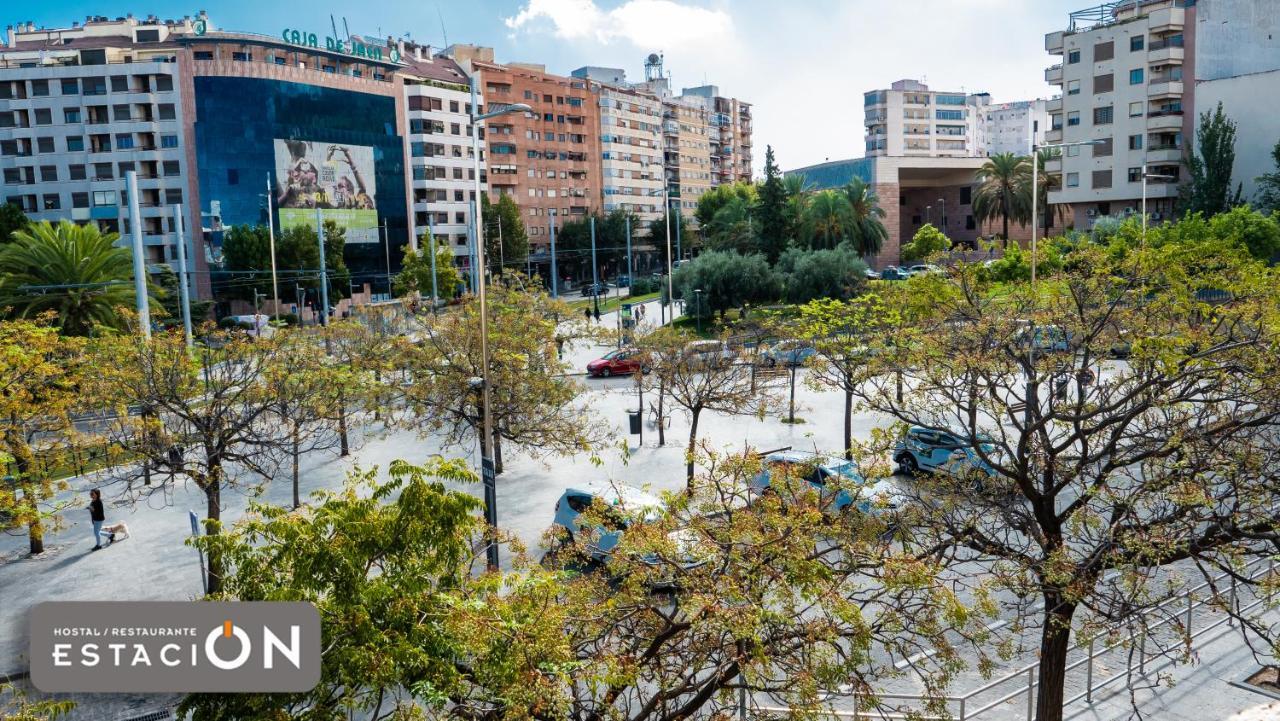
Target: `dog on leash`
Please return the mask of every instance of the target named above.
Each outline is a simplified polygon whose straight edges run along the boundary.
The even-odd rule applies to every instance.
[[[132,537],[126,522],[120,522],[103,526],[102,531],[108,535],[108,543],[114,543],[117,539],[117,535],[123,536],[118,540],[122,540]]]

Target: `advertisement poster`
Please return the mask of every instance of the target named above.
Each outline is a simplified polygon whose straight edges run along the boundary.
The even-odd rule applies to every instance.
[[[372,147],[315,142],[293,139],[275,139],[274,144],[277,183],[276,196],[281,228],[315,225],[315,209],[320,207],[322,218],[333,221],[346,230],[346,243],[379,243],[374,156]]]

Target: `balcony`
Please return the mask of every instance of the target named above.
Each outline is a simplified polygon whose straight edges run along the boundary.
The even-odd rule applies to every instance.
[[[1063,81],[1063,69],[1061,63],[1053,66],[1046,68],[1045,73],[1045,81],[1050,84],[1061,85]]]
[[[1062,160],[1060,156],[1058,157],[1054,157],[1046,160],[1044,164],[1044,172],[1049,173],[1060,173],[1062,170]]]
[[[1057,31],[1046,34],[1045,39],[1045,49],[1049,54],[1058,55],[1063,53],[1065,31]]]
[[[1063,137],[1063,132],[1061,128],[1056,129],[1051,129],[1045,132],[1045,143],[1057,143],[1062,141]]]
[[[1184,48],[1180,45],[1175,46],[1171,45],[1157,47],[1157,43],[1153,42],[1148,53],[1148,62],[1153,66],[1157,65],[1172,64],[1179,65],[1183,63],[1184,59]]]
[[[1183,159],[1183,150],[1175,146],[1162,146],[1158,147],[1152,147],[1147,150],[1145,158],[1148,165],[1159,163],[1180,163]]]
[[[1046,112],[1050,114],[1061,113],[1063,109],[1063,97],[1057,97],[1046,101]]]
[[[1148,86],[1148,96],[1152,99],[1180,98],[1183,94],[1183,84],[1181,80],[1176,80],[1153,78]]]
[[[1159,111],[1148,114],[1147,127],[1149,131],[1176,131],[1182,128],[1183,122],[1182,111]]]
[[[1154,33],[1169,32],[1182,29],[1185,24],[1185,8],[1165,8],[1153,11],[1148,15],[1149,32]]]
[[[1178,181],[1159,181],[1149,180],[1147,184],[1147,199],[1178,198],[1180,188]]]

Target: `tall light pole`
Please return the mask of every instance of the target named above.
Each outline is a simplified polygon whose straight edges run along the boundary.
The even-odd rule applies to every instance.
[[[1142,227],[1141,242],[1145,248],[1148,224],[1147,201],[1147,183],[1148,179],[1159,180],[1176,180],[1176,176],[1149,173],[1147,164],[1145,162],[1142,167],[1142,194],[1141,203]]]
[[[555,221],[555,208],[548,208],[549,227],[550,235],[550,263],[551,285],[552,297],[558,299],[558,270],[556,258]]]
[[[925,222],[926,225],[930,224],[930,214],[932,206],[930,205],[926,205]]]
[[[672,254],[671,232],[669,190],[665,183],[662,189],[650,191],[649,195],[662,194],[664,202],[664,211],[666,230],[666,244],[668,263],[668,302],[671,312],[671,320],[674,321],[673,263]]]
[[[139,197],[138,196],[136,171],[131,170],[126,172],[126,184],[128,196],[131,224],[132,248],[132,259],[136,300],[136,308],[139,320],[139,325],[144,339],[151,340],[151,325],[147,285],[148,277],[145,260]]]
[[[188,273],[185,241],[184,236],[182,205],[177,203],[173,208],[173,220],[177,243],[177,260],[179,267],[179,287],[180,307],[186,345],[189,351],[193,348],[193,334],[190,310],[190,300],[188,282]]]
[[[480,446],[482,454],[481,465],[485,499],[486,522],[490,527],[497,528],[497,517],[496,478],[494,469],[492,423],[490,410],[489,358],[487,336],[487,305],[485,288],[486,284],[482,273],[477,289],[480,323],[481,357],[482,376],[481,381],[481,400],[482,434]],[[482,269],[485,265],[481,197],[481,173],[479,136],[483,122],[491,118],[514,112],[526,112],[532,109],[526,104],[507,105],[489,113],[479,113],[477,82],[477,73],[473,70],[470,79],[471,113],[471,133],[473,157],[474,191],[475,196],[473,218],[477,263]],[[498,547],[495,540],[490,539],[486,551],[487,565],[490,570],[497,570],[499,565]]]
[[[322,325],[328,327],[329,299],[329,294],[325,250],[325,237],[321,209],[317,206],[315,215],[319,247],[320,277],[320,293],[322,305],[321,314]]]
[[[630,213],[625,218],[626,247],[627,259],[628,296],[634,295],[633,291],[634,281],[634,269],[632,261]]]
[[[266,175],[267,188],[266,196],[269,234],[269,245],[273,292],[274,312],[277,316],[280,312],[280,305],[277,275],[276,257],[274,239],[273,204],[273,187],[270,173]]]
[[[940,223],[943,228],[945,228],[946,222],[946,214],[945,199],[939,197],[936,202],[939,204],[940,210]]]
[[[593,279],[592,293],[594,301],[594,308],[598,318],[599,310],[599,294],[598,267],[596,251],[595,217],[593,216],[589,220],[590,230],[591,253],[592,269],[592,281]]]

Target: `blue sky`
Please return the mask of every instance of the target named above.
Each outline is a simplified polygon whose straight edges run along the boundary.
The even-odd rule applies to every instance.
[[[1055,61],[1042,50],[1044,33],[1065,27],[1068,13],[1098,0],[602,0],[388,0],[370,4],[315,0],[306,3],[251,0],[201,0],[195,5],[167,0],[17,0],[6,4],[5,23],[30,20],[48,26],[63,26],[92,14],[182,16],[203,7],[217,28],[276,34],[286,27],[326,32],[333,13],[340,29],[344,14],[353,34],[409,35],[419,42],[442,46],[441,18],[450,41],[494,46],[499,61],[544,62],[550,71],[564,73],[586,64],[624,67],[630,78],[641,79],[645,54],[662,51],[676,88],[707,83],[719,84],[722,93],[754,102],[756,166],[762,165],[765,144],[773,144],[782,168],[863,155],[862,93],[901,78],[922,78],[937,89],[991,92],[994,102],[1051,96],[1052,89],[1043,82],[1043,68]]]

